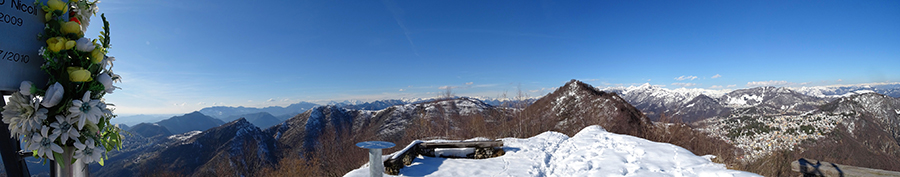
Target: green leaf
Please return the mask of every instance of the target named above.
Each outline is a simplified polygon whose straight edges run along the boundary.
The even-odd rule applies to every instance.
[[[63,155],[55,152],[53,154],[54,158],[58,165],[64,168],[65,166],[64,162],[62,161],[64,160],[62,156]]]

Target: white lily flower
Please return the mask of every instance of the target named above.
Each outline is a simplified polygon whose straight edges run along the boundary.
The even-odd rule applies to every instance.
[[[107,93],[113,93],[113,92],[116,88],[113,84],[113,80],[111,76],[107,73],[101,73],[97,78],[97,80],[103,84],[105,88],[104,92],[105,91]]]
[[[49,87],[46,92],[44,99],[41,103],[44,107],[50,108],[56,105],[62,100],[64,93],[65,90],[62,85],[58,82]]]
[[[99,146],[96,146],[93,139],[87,139],[84,144],[78,142],[77,141],[75,145],[78,150],[75,153],[73,158],[82,160],[85,164],[89,164],[95,162],[99,162],[102,157],[102,153],[106,150]]]
[[[99,109],[100,107],[101,112],[103,112],[104,116],[111,116],[113,115],[112,111],[114,110],[110,108],[109,108],[107,104],[106,104],[102,99],[98,105]]]
[[[76,41],[76,50],[83,52],[90,52],[94,50],[95,48],[94,44],[93,43],[90,39],[86,38],[81,38]]]
[[[7,105],[3,107],[2,113],[0,113],[3,117],[2,121],[10,126],[8,127],[11,137],[15,137],[20,135],[24,135],[29,131],[39,130],[42,121],[46,118],[48,111],[49,110],[41,108],[36,98],[25,96],[18,92],[14,92]]]
[[[113,63],[116,59],[115,57],[111,56],[105,56],[103,60],[101,62],[101,68],[103,68],[105,73],[108,73],[115,78],[117,75],[116,76],[113,72],[112,74]]]
[[[86,122],[89,121],[93,124],[98,123],[101,116],[102,116],[102,112],[99,108],[98,105],[100,101],[98,100],[91,100],[90,97],[91,92],[87,91],[83,96],[82,100],[72,100],[72,107],[70,107],[68,111],[70,112],[69,118],[77,118],[78,122],[78,129],[82,130]]]
[[[36,110],[37,109],[31,117],[26,118],[24,122],[23,123],[23,130],[28,131],[36,131],[40,129],[42,125],[42,123],[47,117],[48,110],[44,108],[38,108],[39,106],[36,101],[33,106]]]
[[[3,107],[2,116],[2,121],[9,125],[10,138],[18,136],[25,131],[21,129],[21,125],[29,113],[34,111],[29,102],[31,100],[26,98],[20,93],[16,92],[11,96],[9,101],[6,106]],[[26,116],[21,115],[26,114]]]
[[[29,81],[22,81],[21,85],[20,83],[20,88],[19,92],[24,95],[29,96],[31,95],[31,88],[33,87],[33,83]]]
[[[37,155],[40,156],[54,160],[53,152],[63,153],[63,149],[57,144],[53,142],[57,137],[48,134],[49,128],[50,127],[44,126],[41,130],[40,134],[35,133],[32,137],[31,141],[33,141],[28,148],[29,151],[37,150]]]
[[[61,115],[56,115],[56,122],[50,123],[50,127],[54,128],[52,135],[59,137],[62,143],[65,144],[67,140],[72,139],[78,141],[77,139],[80,135],[74,126],[74,121]]]

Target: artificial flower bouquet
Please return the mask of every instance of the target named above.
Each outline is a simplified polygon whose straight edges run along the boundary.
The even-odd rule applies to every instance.
[[[102,13],[103,29],[97,39],[84,38],[84,32],[90,24],[90,18],[98,12],[97,0],[48,0],[46,4],[35,2],[36,6],[40,6],[45,13],[44,20],[45,26],[42,33],[37,36],[39,40],[47,42],[38,52],[45,61],[41,68],[49,77],[46,85],[35,85],[28,81],[23,81],[19,91],[12,94],[8,103],[2,110],[2,121],[7,124],[11,135],[24,142],[26,151],[32,151],[35,157],[47,160],[57,159],[60,165],[76,162],[62,162],[63,156],[70,156],[87,164],[97,162],[103,165],[103,160],[108,158],[106,154],[113,149],[119,149],[122,145],[121,129],[109,122],[114,117],[112,104],[106,103],[102,97],[118,88],[112,83],[120,81],[120,76],[113,73],[112,69],[115,58],[106,56],[109,46],[109,24]],[[63,147],[74,147],[74,152],[65,152]]]

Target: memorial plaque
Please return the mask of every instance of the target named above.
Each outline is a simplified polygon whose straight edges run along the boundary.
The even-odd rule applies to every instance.
[[[46,73],[40,70],[40,66],[44,63],[44,59],[38,54],[38,50],[46,43],[38,40],[37,35],[42,32],[45,25],[43,21],[44,14],[40,6],[35,5],[34,1],[24,0],[0,0],[0,91],[16,91],[22,81],[32,81],[36,86],[45,86],[47,78]],[[46,4],[47,0],[41,0],[42,3]]]

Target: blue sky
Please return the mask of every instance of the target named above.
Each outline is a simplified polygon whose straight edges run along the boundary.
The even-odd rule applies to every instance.
[[[232,106],[283,106],[302,101],[325,103],[331,100],[365,100],[437,96],[444,86],[454,87],[456,95],[496,97],[505,92],[512,93],[519,87],[531,96],[540,96],[574,78],[599,86],[649,83],[674,88],[685,86],[692,88],[738,89],[762,85],[787,86],[846,84],[900,81],[900,1],[690,1],[543,1],[256,1],[108,0],[98,4],[111,23],[112,47],[109,54],[118,58],[114,70],[123,76],[122,90],[106,96],[107,101],[115,103],[119,114],[147,114],[184,113],[215,105]],[[88,34],[96,34],[100,27],[97,16]]]

